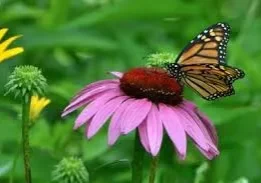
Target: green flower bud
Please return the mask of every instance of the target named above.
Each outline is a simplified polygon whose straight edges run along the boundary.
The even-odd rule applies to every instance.
[[[158,53],[152,54],[147,57],[147,64],[145,64],[149,67],[157,67],[164,68],[164,65],[168,63],[173,63],[175,61],[176,57],[174,54],[170,53],[166,53],[168,52],[164,53]]]
[[[47,85],[45,77],[42,74],[41,69],[40,71],[37,67],[31,66],[18,66],[9,77],[9,81],[8,82],[5,86],[7,91],[5,95],[9,94],[10,93],[14,93],[15,97],[26,97],[34,95],[43,95],[45,91]]]
[[[53,181],[60,183],[88,183],[89,181],[89,176],[88,172],[83,163],[81,159],[74,157],[68,157],[70,158],[65,158],[57,165],[56,166],[54,171],[53,172]]]

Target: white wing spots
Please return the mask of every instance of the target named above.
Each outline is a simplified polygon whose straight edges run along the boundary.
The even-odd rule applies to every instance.
[[[196,37],[199,39],[203,36],[200,34]]]
[[[215,93],[211,95],[210,95],[204,99],[210,100],[214,100],[217,99],[221,97],[231,96],[231,95],[235,94],[235,92],[232,86],[226,91]]]
[[[204,34],[201,38],[201,40],[203,40],[207,38]]]
[[[215,36],[216,34],[214,32],[210,32],[210,36]]]
[[[215,40],[219,42],[222,40],[222,37],[217,36],[216,38],[215,36]]]
[[[211,40],[210,38],[203,39],[205,40],[203,41],[207,42]]]
[[[217,26],[218,28],[223,30],[223,37],[215,37],[215,40],[219,42],[218,50],[219,52],[219,56],[218,56],[220,64],[221,63],[225,63],[226,61],[226,53],[227,45],[229,40],[229,36],[230,28],[228,24],[224,23],[218,23]]]
[[[217,24],[224,28],[225,27],[226,27],[224,23],[219,23]]]
[[[180,66],[178,64],[174,63],[169,63],[171,64],[166,65],[166,68],[168,72],[170,75],[178,80],[180,80],[180,78],[182,75],[182,73],[180,71]]]

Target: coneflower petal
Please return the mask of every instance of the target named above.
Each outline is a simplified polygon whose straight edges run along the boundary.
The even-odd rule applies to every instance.
[[[197,111],[195,111],[200,119],[201,119],[202,122],[206,128],[210,137],[211,137],[212,141],[216,146],[218,142],[218,141],[216,129],[215,128],[211,121],[202,113],[197,109],[195,110]]]
[[[91,118],[92,118],[97,111],[110,100],[117,97],[122,95],[122,94],[119,90],[115,89],[107,92],[103,95],[99,97],[99,98],[95,100],[87,106],[84,109],[77,118],[75,122],[74,130],[78,128],[86,122]]]
[[[99,87],[93,89],[83,94],[74,100],[65,108],[64,112],[67,111],[71,111],[71,107],[72,108],[80,107],[85,104],[86,99],[88,99],[90,97],[95,96],[95,95],[100,93],[109,91],[110,90],[118,88],[116,84],[110,84],[106,85],[103,85]]]
[[[88,131],[87,137],[90,138],[97,133],[97,132],[104,124],[108,119],[115,111],[120,105],[120,104],[129,97],[125,96],[121,96],[116,98],[115,98],[109,101],[103,106],[100,108],[91,121],[90,124]]]
[[[163,125],[160,119],[159,115],[159,111],[156,105],[154,104],[153,104],[149,114],[148,115],[146,120],[147,124],[146,126],[147,128],[148,138],[150,150],[152,155],[155,156],[157,155],[160,149],[162,143],[163,135]]]
[[[122,122],[121,128],[121,132],[124,134],[126,134],[133,130],[140,125],[143,120],[147,117],[149,111],[150,111],[152,104],[151,102],[146,99],[138,99],[134,101],[128,106],[127,107],[120,119]]]
[[[147,128],[148,126],[147,122],[148,123],[145,119],[139,126],[138,128],[140,140],[141,143],[147,152],[151,153],[149,142],[148,132]]]
[[[180,117],[181,121],[182,124],[184,128],[187,133],[202,149],[207,150],[209,149],[209,144],[208,146],[207,140],[204,135],[202,131],[195,121],[183,108],[179,107],[172,107],[173,111]]]
[[[178,153],[179,154],[181,159],[184,159],[186,156],[186,147],[187,149],[186,136],[185,131],[181,123],[179,116],[168,106],[164,104],[159,104],[160,114],[160,118],[162,121],[165,129],[176,148]]]
[[[118,78],[122,78],[123,74],[122,72],[113,71],[109,73]]]
[[[103,91],[105,92],[101,92],[96,94],[91,95],[80,102],[75,104],[76,105],[70,105],[72,106],[68,107],[65,109],[64,110],[61,116],[64,117],[73,112],[79,108],[86,105],[91,102],[98,98],[108,92]]]
[[[112,116],[111,121],[109,126],[108,135],[108,143],[109,145],[113,145],[117,140],[121,133],[121,122],[122,124],[121,118],[122,114],[123,114],[127,107],[128,106],[135,100],[133,99],[129,99],[125,101],[124,101],[114,113]]]
[[[212,159],[218,155],[219,155],[219,152],[215,146],[210,146],[210,149],[208,151],[204,150],[196,144],[196,146],[202,154],[206,157],[211,160]]]
[[[86,86],[75,95],[75,97],[73,97],[73,98],[70,103],[71,103],[84,94],[84,93],[89,92],[97,88],[108,85],[113,84],[118,85],[119,83],[119,81],[115,79],[111,80],[113,79],[108,79],[110,80],[103,80],[92,83]]]
[[[193,109],[191,105],[191,104],[187,102],[184,102],[184,103],[180,105],[194,120],[194,122],[198,125],[205,137],[208,142],[208,144],[212,146],[216,146],[216,143],[211,136],[213,136],[212,133],[214,132],[208,131],[208,130],[203,122],[197,114],[194,107]]]

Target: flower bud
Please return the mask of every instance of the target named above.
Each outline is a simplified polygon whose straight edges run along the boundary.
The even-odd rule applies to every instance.
[[[58,165],[56,165],[55,169],[53,172],[53,181],[60,183],[88,183],[89,181],[89,176],[88,172],[83,163],[81,159],[74,157],[70,157],[68,158],[63,158]]]
[[[152,54],[147,57],[147,61],[146,65],[149,67],[159,67],[163,68],[165,64],[169,63],[173,63],[175,61],[176,57],[174,54],[165,52],[166,53],[158,53]]]
[[[42,74],[41,69],[40,71],[37,67],[31,66],[18,66],[9,77],[9,81],[8,82],[5,86],[7,91],[5,95],[10,94],[8,93],[13,93],[15,97],[26,97],[34,95],[43,95],[45,91],[47,85],[45,77]]]

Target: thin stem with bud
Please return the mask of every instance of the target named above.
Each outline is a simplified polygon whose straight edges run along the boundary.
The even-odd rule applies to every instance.
[[[33,94],[38,95],[43,95],[47,84],[45,78],[42,74],[41,69],[40,71],[37,67],[31,66],[18,66],[20,67],[16,67],[12,74],[9,76],[9,80],[7,84],[5,85],[7,92],[6,90],[6,95],[10,93],[11,93],[17,98],[19,97],[22,101],[22,145],[23,149],[24,161],[25,177],[26,183],[32,183],[31,175],[30,156],[29,134],[30,122],[30,112],[31,98]]]
[[[30,95],[26,95],[23,99],[22,104],[22,140],[23,148],[24,162],[24,166],[26,183],[30,183],[32,182],[31,177],[31,172],[30,157],[30,153],[29,136],[29,119],[30,107],[31,97]]]

